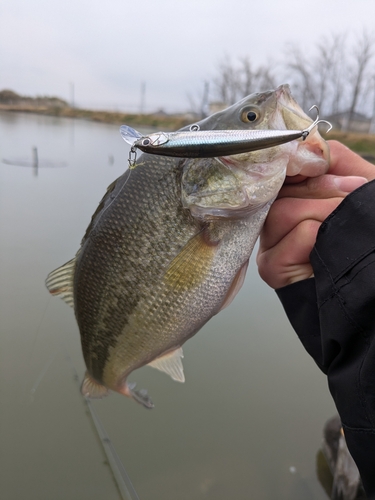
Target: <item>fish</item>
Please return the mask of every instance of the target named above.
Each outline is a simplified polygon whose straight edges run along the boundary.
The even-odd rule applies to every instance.
[[[171,132],[172,133],[158,132],[145,136],[127,125],[120,126],[120,132],[123,138],[133,149],[137,148],[144,152],[166,156],[190,158],[207,158],[237,154],[263,149],[282,144],[301,138],[305,140],[313,128],[320,123],[325,123],[329,125],[328,132],[333,126],[325,120],[320,120],[318,106],[313,106],[310,110],[314,108],[318,109],[318,115],[315,121],[305,130],[272,130],[268,129],[232,130],[200,130],[199,124],[190,125],[189,131]],[[257,114],[253,111],[247,111],[249,121],[257,120]]]
[[[174,158],[142,153],[134,169],[128,169],[110,185],[93,216],[75,257],[48,275],[46,285],[50,293],[61,298],[73,307],[79,329],[86,372],[81,388],[82,395],[89,398],[101,398],[113,391],[133,399],[147,408],[155,406],[145,389],[138,390],[127,378],[134,370],[147,365],[166,373],[175,381],[184,382],[182,345],[194,336],[209,319],[231,303],[243,284],[250,256],[269,209],[286,176],[310,171],[318,175],[328,170],[329,147],[315,127],[305,141],[299,140],[261,150],[211,158]],[[304,113],[292,96],[288,85],[284,84],[276,89],[252,94],[233,105],[198,122],[200,130],[304,130],[314,122]],[[258,115],[256,120],[249,120],[251,110]]]
[[[322,452],[331,473],[330,498],[338,500],[357,500],[361,498],[365,498],[365,494],[358,469],[351,455],[347,446],[344,433],[339,415],[336,415],[326,422],[323,432]]]

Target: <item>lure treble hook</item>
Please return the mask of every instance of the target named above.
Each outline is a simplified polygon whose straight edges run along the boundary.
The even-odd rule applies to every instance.
[[[332,124],[326,120],[320,119],[319,116],[319,109],[317,105],[313,105],[309,110],[310,111],[316,108],[317,114],[316,118],[313,122],[308,128],[302,131],[302,137],[304,141],[310,133],[312,129],[316,126],[321,123],[325,123],[328,125],[327,134],[332,128]]]

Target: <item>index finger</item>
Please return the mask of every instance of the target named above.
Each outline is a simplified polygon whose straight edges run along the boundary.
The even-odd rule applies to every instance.
[[[362,158],[347,147],[341,143],[335,140],[329,141],[331,159],[330,160],[330,167],[328,173],[341,176],[359,176],[367,178],[369,180],[375,179],[375,166]]]

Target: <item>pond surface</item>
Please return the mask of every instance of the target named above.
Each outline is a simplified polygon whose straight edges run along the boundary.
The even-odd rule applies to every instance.
[[[127,168],[128,147],[121,138],[117,126],[23,114],[0,113],[0,322],[0,389],[1,393],[0,434],[0,497],[6,499],[64,500],[89,498],[94,500],[127,498],[127,494],[119,491],[90,413],[78,391],[84,369],[78,330],[72,309],[59,299],[50,297],[44,285],[47,274],[73,257],[91,217],[108,185]],[[289,324],[275,294],[259,279],[253,257],[244,287],[231,306],[212,319],[184,348],[186,384],[178,384],[162,373],[147,367],[140,369],[133,378],[151,394],[156,407],[152,412],[117,394],[91,403],[141,500],[226,500],[230,499],[307,500],[328,498],[317,478],[316,461],[324,424],[335,412],[324,377],[304,350]],[[37,148],[41,168],[3,164],[1,160],[32,162],[33,148]]]

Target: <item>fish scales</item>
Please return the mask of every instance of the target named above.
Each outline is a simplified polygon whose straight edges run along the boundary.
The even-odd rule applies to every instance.
[[[249,258],[270,206],[277,195],[287,172],[296,175],[302,167],[322,174],[328,166],[327,148],[318,133],[313,131],[303,143],[295,141],[276,147],[227,157],[198,159],[182,159],[142,154],[135,169],[127,171],[109,187],[91,221],[75,259],[51,273],[47,279],[47,286],[52,294],[61,296],[68,304],[73,305],[80,332],[87,373],[82,385],[82,394],[92,397],[103,397],[110,389],[132,398],[150,409],[153,405],[147,394],[127,382],[128,375],[135,369],[148,364],[167,373],[175,380],[184,381],[181,346],[201,328],[211,317],[231,302],[243,283]],[[228,109],[199,122],[201,130],[255,128],[287,129],[286,121],[295,129],[312,123],[291,97],[288,86],[283,85],[274,91],[251,95]],[[257,116],[257,123],[250,123],[245,119],[250,108]]]
[[[76,313],[82,339],[83,352],[86,353],[87,363],[100,351],[100,360],[92,367],[93,373],[100,381],[110,346],[115,346],[118,335],[128,323],[131,315],[149,287],[154,291],[149,300],[153,304],[160,293],[160,279],[172,256],[196,230],[186,223],[187,218],[191,224],[191,216],[177,203],[178,195],[178,188],[173,171],[178,163],[176,160],[165,162],[151,157],[151,168],[124,173],[128,190],[120,192],[102,214],[97,214],[99,219],[83,246],[77,261],[75,275],[76,290],[75,301]],[[173,214],[169,210],[174,199],[176,208]],[[108,336],[102,332],[112,332]],[[160,196],[166,192],[169,196]],[[138,335],[134,343],[138,342]]]
[[[197,289],[181,288],[172,291],[163,281],[163,277],[170,262],[178,252],[203,227],[187,211],[182,209],[177,181],[179,176],[174,173],[176,161],[152,160],[152,169],[139,168],[131,172],[127,185],[128,191],[120,193],[101,217],[94,230],[82,248],[83,259],[78,257],[75,274],[77,283],[76,302],[77,317],[82,339],[83,351],[87,353],[86,360],[94,376],[102,380],[104,367],[108,361],[108,349],[116,347],[122,335],[121,361],[128,366],[130,371],[151,357],[145,348],[151,341],[154,350],[160,344],[160,350],[164,350],[167,342],[172,345],[179,339],[176,330],[176,320],[184,328],[188,323],[192,335],[205,319],[212,315],[211,305],[214,297],[216,302],[226,293],[228,265],[224,274],[220,268],[210,270],[213,276],[212,285],[206,286],[211,277]],[[239,239],[232,235],[232,247],[228,246],[227,252],[232,253],[230,260],[236,271],[241,266],[243,258],[237,252],[243,238],[244,226],[252,227],[245,221],[239,221]],[[142,227],[143,235],[135,239],[131,237],[134,227]],[[143,198],[138,195],[151,186],[149,196]],[[175,193],[174,213],[170,212],[172,199],[171,192]],[[248,253],[251,241],[245,245],[244,254]],[[228,223],[228,230],[233,234],[233,223]],[[113,227],[117,225],[122,229],[113,234]],[[191,325],[191,318],[194,313],[196,325]],[[131,366],[129,359],[138,359]],[[96,361],[98,351],[102,357]],[[118,213],[125,214],[118,220]],[[223,283],[216,278],[221,275]],[[217,261],[222,261],[220,252]],[[98,265],[101,273],[95,272]],[[92,272],[96,278],[92,283]],[[223,227],[220,234],[226,234]],[[167,197],[160,195],[166,191]],[[192,304],[186,309],[186,303]]]

